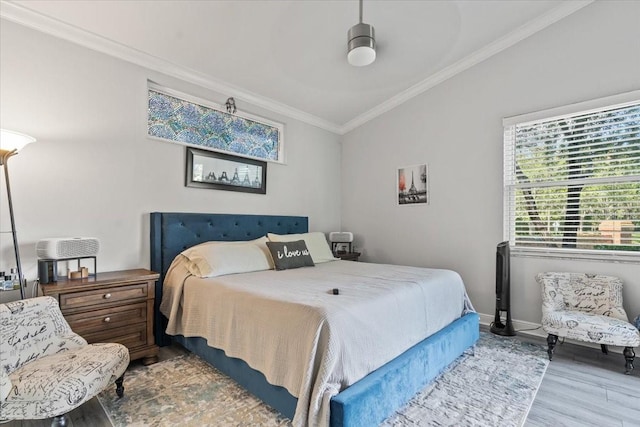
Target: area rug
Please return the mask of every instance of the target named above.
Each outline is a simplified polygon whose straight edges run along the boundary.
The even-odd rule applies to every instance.
[[[468,350],[444,372],[400,410],[383,423],[384,427],[397,426],[521,426],[525,420],[548,364],[545,350],[542,346],[523,342],[515,338],[498,337],[487,333],[482,333],[473,351]],[[113,426],[261,426],[291,426],[290,421],[247,392],[230,379],[193,354],[173,358],[147,367],[139,366],[129,370],[125,378],[125,396],[118,400],[112,390],[107,390],[98,397]]]
[[[516,338],[500,337],[487,333],[482,333],[472,355],[468,352],[459,358],[443,373],[417,395],[401,410],[384,422],[382,426],[482,426],[491,427],[520,426],[524,424],[549,362],[546,350],[543,346],[523,342]]]

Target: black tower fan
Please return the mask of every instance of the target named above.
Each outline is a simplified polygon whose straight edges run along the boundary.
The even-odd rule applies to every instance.
[[[491,326],[491,332],[498,335],[507,336],[513,336],[517,334],[513,328],[510,307],[510,255],[509,242],[502,242],[497,245],[496,260],[496,300],[495,319]],[[501,313],[506,311],[506,324],[502,324]]]

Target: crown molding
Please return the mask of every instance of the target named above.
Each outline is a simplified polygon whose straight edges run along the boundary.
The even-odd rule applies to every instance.
[[[507,35],[491,43],[407,89],[351,120],[342,126],[225,82],[215,79],[210,76],[132,48],[87,31],[36,12],[6,0],[0,0],[0,17],[25,26],[137,65],[224,94],[233,94],[234,98],[337,134],[343,135],[396,107],[454,76],[504,50],[556,22],[591,4],[594,0],[566,1],[546,14],[523,25]]]
[[[369,121],[402,104],[422,93],[502,51],[510,47],[594,2],[594,0],[578,0],[576,1],[567,1],[543,15],[519,27],[515,30],[478,50],[396,95],[348,122],[340,128],[340,134],[345,134],[355,129]]]
[[[336,134],[340,134],[340,126],[336,124],[266,97],[254,93],[228,83],[217,80],[208,75],[193,70],[113,41],[98,35],[33,11],[29,9],[5,0],[1,0],[0,5],[0,17],[19,24],[53,36],[140,66],[223,94],[230,94],[234,98],[302,122],[309,124]]]

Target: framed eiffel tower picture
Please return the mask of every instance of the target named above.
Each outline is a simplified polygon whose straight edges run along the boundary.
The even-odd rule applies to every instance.
[[[260,194],[266,194],[267,163],[263,161],[235,156],[217,152],[186,147],[186,173],[185,186],[192,187],[244,192]]]
[[[411,205],[429,205],[428,184],[428,167],[426,163],[417,165],[402,167],[398,168],[397,175],[397,197],[398,205],[402,206]]]

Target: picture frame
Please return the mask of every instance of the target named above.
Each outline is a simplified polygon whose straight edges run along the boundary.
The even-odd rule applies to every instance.
[[[424,162],[423,164],[401,167],[398,168],[396,178],[397,204],[401,206],[429,205],[428,182],[428,165]]]
[[[266,194],[267,162],[223,153],[186,147],[186,173],[185,186],[190,187],[261,194]]]

